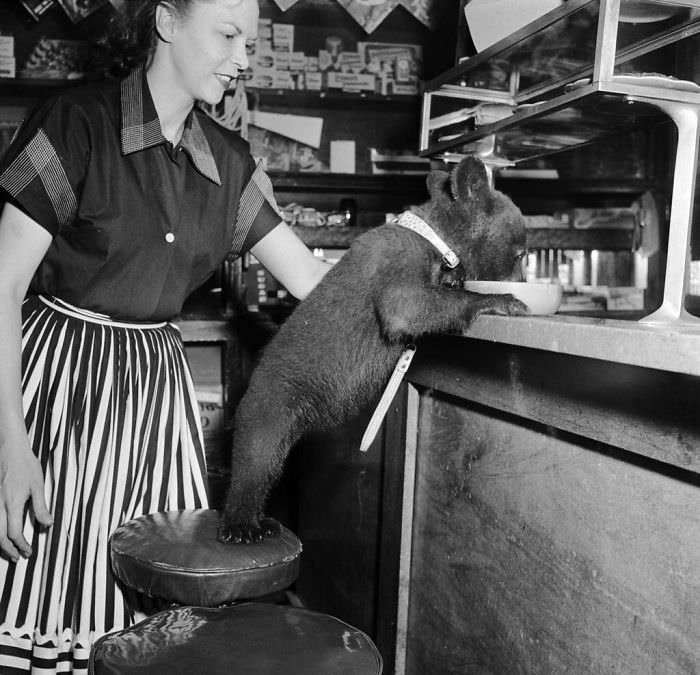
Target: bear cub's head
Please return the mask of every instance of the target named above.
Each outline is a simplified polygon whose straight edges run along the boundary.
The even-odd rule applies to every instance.
[[[427,183],[430,200],[416,209],[416,213],[424,219],[459,256],[463,269],[459,272],[460,280],[520,280],[520,260],[525,252],[525,221],[518,207],[504,194],[490,187],[485,165],[476,157],[466,157],[455,168],[451,174],[443,171],[433,171],[428,175]],[[441,283],[445,283],[452,273],[443,270]]]

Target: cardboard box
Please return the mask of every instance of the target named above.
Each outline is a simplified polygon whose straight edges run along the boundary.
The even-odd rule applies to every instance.
[[[258,23],[258,42],[265,40],[270,41],[272,40],[272,20],[268,18],[259,18]]]
[[[276,51],[285,51],[289,52],[293,51],[294,43],[294,25],[288,24],[272,23],[272,37],[273,49]]]
[[[273,88],[278,89],[295,89],[295,83],[290,72],[288,71],[279,71],[275,73],[273,81]]]
[[[307,69],[307,59],[306,55],[302,52],[291,52],[289,55],[289,69],[295,71],[303,71]]]
[[[375,92],[376,80],[375,75],[369,74],[341,73],[338,72],[327,72],[327,84],[328,88],[341,89],[345,91],[366,91]]]
[[[393,82],[390,87],[390,93],[397,95],[417,95],[419,92],[419,88],[417,83],[407,84],[402,84]]]
[[[339,54],[337,60],[336,67],[343,72],[352,72],[359,73],[363,71],[365,67],[365,63],[361,54],[357,52],[352,52],[344,51]]]
[[[288,71],[290,68],[290,52],[277,51],[279,52],[274,52],[274,67],[279,71]]]
[[[323,87],[323,73],[319,72],[307,72],[305,76],[305,88],[308,90],[321,90]]]

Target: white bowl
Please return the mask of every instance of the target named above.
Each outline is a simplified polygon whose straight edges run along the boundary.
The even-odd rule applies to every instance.
[[[546,315],[555,313],[561,304],[563,292],[562,286],[554,283],[493,281],[465,281],[464,286],[465,290],[485,294],[511,294],[527,305],[532,315]]]

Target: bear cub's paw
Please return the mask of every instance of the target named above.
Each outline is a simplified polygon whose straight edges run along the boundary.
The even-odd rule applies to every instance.
[[[526,304],[516,298],[511,294],[496,294],[492,295],[482,295],[478,303],[468,307],[465,317],[467,324],[467,328],[479,315],[525,316],[530,314],[530,311]]]
[[[530,311],[527,305],[510,294],[504,294],[503,299],[503,313],[507,315],[520,316],[530,315]]]
[[[222,517],[218,530],[217,535],[218,540],[224,543],[245,544],[262,542],[265,538],[278,537],[282,534],[282,527],[280,523],[273,519],[264,517],[256,518],[246,521],[231,521],[225,513]]]

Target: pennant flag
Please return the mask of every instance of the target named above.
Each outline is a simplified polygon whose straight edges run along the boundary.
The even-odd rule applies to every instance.
[[[300,0],[274,0],[275,2],[282,11],[285,11],[291,7],[299,1]]]
[[[436,24],[435,7],[437,0],[399,0],[399,3],[417,19],[430,29],[434,29]]]
[[[337,0],[340,5],[362,26],[367,33],[373,32],[396,7],[400,4],[402,0]]]

